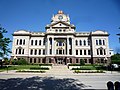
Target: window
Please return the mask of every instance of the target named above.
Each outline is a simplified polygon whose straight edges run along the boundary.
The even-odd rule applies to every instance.
[[[22,54],[24,54],[24,48],[22,51]]]
[[[52,49],[50,49],[50,54],[52,54]]]
[[[84,50],[84,55],[86,55],[86,50]]]
[[[21,54],[21,50],[20,48],[18,54]]]
[[[59,50],[59,54],[62,54],[62,50]]]
[[[37,40],[35,40],[35,45],[37,45]]]
[[[58,32],[57,28],[55,31]]]
[[[76,55],[78,55],[78,50],[76,50]]]
[[[80,50],[80,55],[82,55],[82,50]]]
[[[103,45],[105,45],[105,40],[103,40]]]
[[[34,55],[37,55],[37,49],[35,49]]]
[[[19,40],[17,38],[17,42],[16,45],[18,45]]]
[[[69,49],[69,54],[72,55],[72,49]]]
[[[78,63],[78,59],[76,59],[76,63]]]
[[[60,32],[62,32],[61,28],[59,31]]]
[[[32,63],[32,58],[30,58],[30,63]]]
[[[60,40],[59,42],[59,46],[62,46],[62,42]]]
[[[106,50],[104,48],[104,55],[106,55]]]
[[[30,50],[30,55],[34,54],[33,53],[33,49]]]
[[[38,62],[39,64],[41,60],[41,59],[39,57]]]
[[[39,55],[41,55],[41,49],[39,49]]]
[[[97,48],[97,55],[99,55],[99,50]]]
[[[69,45],[72,45],[72,40],[73,39],[69,38]]]
[[[101,48],[100,51],[100,55],[103,55],[103,52]]]
[[[102,45],[102,41],[100,39],[99,41],[99,45]]]
[[[36,58],[34,58],[34,63],[36,63]]]
[[[72,59],[70,57],[70,63],[72,63]]]
[[[79,44],[81,47],[82,45],[82,41],[80,39]]]
[[[39,45],[41,45],[41,40],[39,40]]]
[[[88,50],[88,55],[90,55],[90,50]]]
[[[18,50],[19,49],[16,49],[16,55]]]
[[[45,55],[45,49],[43,49],[43,55]]]
[[[50,40],[50,45],[52,45],[52,38],[48,39]]]
[[[78,41],[76,39],[76,47],[78,45]]]
[[[20,43],[18,44],[22,45],[22,39],[20,39]]]
[[[25,38],[23,41],[23,45],[25,45]]]
[[[65,32],[65,30],[62,31]]]
[[[98,45],[98,40],[96,40],[96,45]]]
[[[83,43],[84,41],[84,46],[86,46],[86,41],[84,39]]]
[[[33,45],[33,40],[31,40],[31,45]]]
[[[87,63],[87,59],[84,59],[85,63]]]
[[[58,54],[58,50],[56,50],[56,54]]]

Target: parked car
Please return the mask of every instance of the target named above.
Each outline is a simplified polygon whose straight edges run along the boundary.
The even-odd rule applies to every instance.
[[[119,65],[117,64],[113,64],[111,65],[115,68],[119,68]]]

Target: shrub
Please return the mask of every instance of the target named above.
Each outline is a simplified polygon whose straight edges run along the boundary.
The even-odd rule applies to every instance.
[[[85,65],[85,61],[82,59],[80,59],[80,63],[81,67],[83,65]]]
[[[45,67],[31,67],[30,70],[49,70],[49,68]]]
[[[52,66],[52,64],[39,64],[39,66]]]
[[[25,70],[20,70],[15,72],[23,72],[34,73],[45,73],[45,71],[31,71],[27,70],[29,71]]]
[[[80,64],[68,64],[68,66],[80,66]]]

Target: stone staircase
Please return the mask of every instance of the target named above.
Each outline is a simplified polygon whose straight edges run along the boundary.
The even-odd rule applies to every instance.
[[[73,72],[68,69],[66,65],[53,65],[53,67],[48,71],[45,73],[51,76],[65,76],[70,75],[68,76],[73,75]]]

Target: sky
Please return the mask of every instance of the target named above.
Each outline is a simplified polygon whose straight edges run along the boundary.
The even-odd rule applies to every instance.
[[[5,36],[5,37],[9,37],[12,41],[13,38],[12,35],[14,32],[14,31],[22,29],[34,32],[45,32],[45,26],[48,24],[50,24],[51,18],[53,14],[57,14],[58,10],[62,10],[65,14],[69,14],[70,18],[71,24],[74,24],[76,27],[76,31],[79,32],[88,32],[98,30],[104,30],[108,32],[110,34],[109,39],[109,45],[111,49],[114,49],[115,53],[119,47],[120,48],[119,38],[116,34],[120,33],[120,28],[119,30],[120,24],[120,0],[0,0],[0,22],[1,26],[5,28],[8,32]],[[10,43],[9,47],[12,48],[12,43]]]

